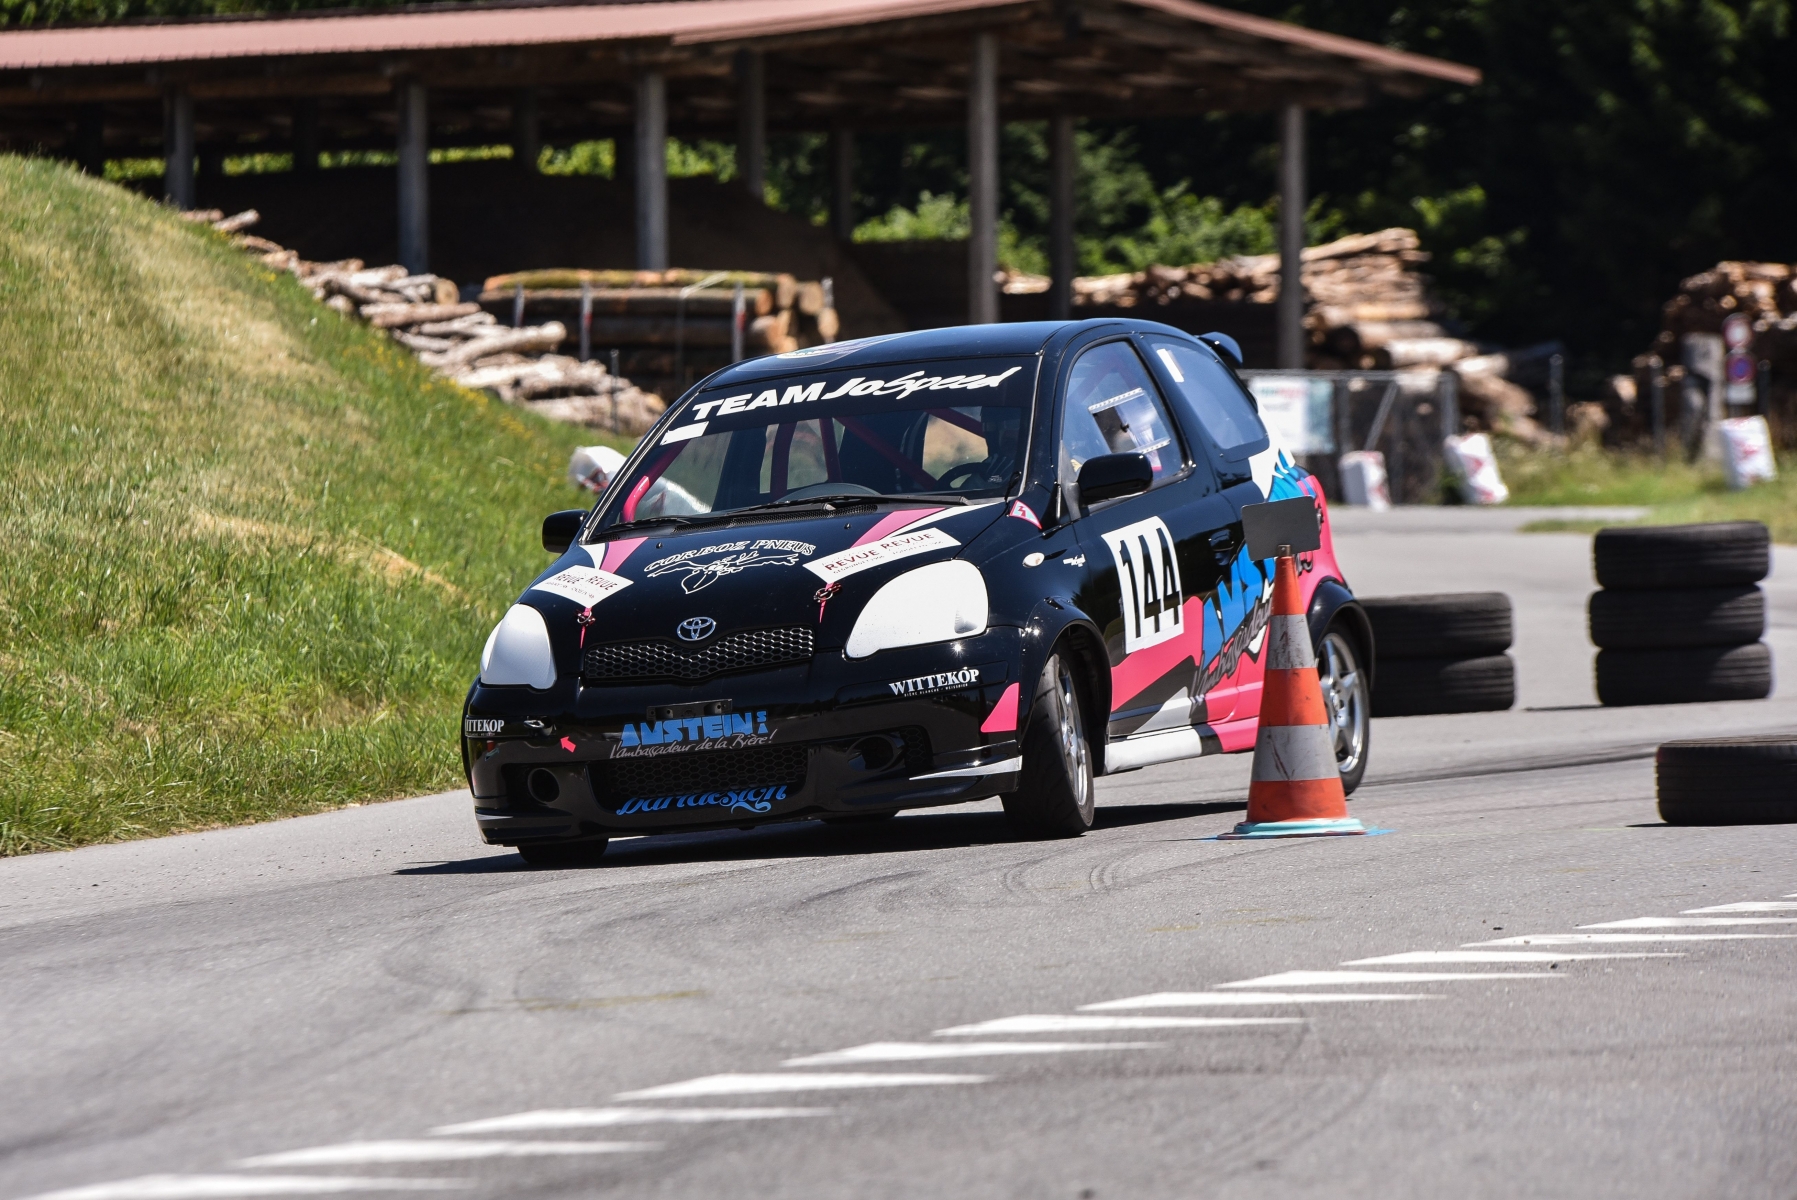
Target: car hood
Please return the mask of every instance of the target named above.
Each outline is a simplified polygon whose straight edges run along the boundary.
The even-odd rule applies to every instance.
[[[697,621],[686,629],[706,641],[713,632],[801,625],[815,631],[819,648],[842,646],[863,604],[881,584],[907,569],[955,557],[1006,512],[1005,501],[962,506],[888,502],[846,512],[712,526],[642,537],[625,537],[574,547],[528,590],[522,600],[543,611],[553,627],[571,628],[582,615],[590,591],[575,599],[555,591],[555,581],[571,568],[590,577],[594,568],[612,578],[598,581],[612,590],[591,605],[583,643],[679,638],[683,622]]]

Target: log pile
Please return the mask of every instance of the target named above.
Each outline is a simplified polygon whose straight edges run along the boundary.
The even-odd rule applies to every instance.
[[[485,390],[546,417],[632,437],[644,434],[666,407],[660,397],[610,373],[604,366],[554,353],[568,337],[567,328],[557,320],[522,328],[504,326],[478,303],[462,301],[454,281],[430,274],[411,274],[401,265],[369,268],[359,259],[323,263],[305,260],[292,250],[244,231],[259,219],[254,209],[227,217],[217,209],[183,213],[184,218],[209,225],[267,266],[293,273],[323,304],[345,315],[362,318],[417,354],[421,362],[463,386]]]
[[[841,328],[828,281],[802,281],[786,274],[690,270],[643,271],[558,269],[521,272],[488,278],[478,299],[483,311],[506,321],[552,318],[575,332],[586,313],[588,342],[595,357],[608,358],[615,351],[620,372],[670,396],[731,361],[735,330],[736,289],[742,287],[742,351],[745,357],[788,352],[833,341]]]

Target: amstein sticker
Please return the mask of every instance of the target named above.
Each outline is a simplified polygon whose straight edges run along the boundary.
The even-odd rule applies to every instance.
[[[1117,568],[1126,654],[1170,640],[1183,632],[1183,593],[1173,537],[1161,518],[1153,517],[1104,534]]]
[[[570,599],[586,608],[590,608],[629,585],[632,581],[598,568],[574,565],[534,585],[530,590],[547,592]]]
[[[766,710],[736,714],[718,714],[666,719],[653,722],[632,722],[624,724],[618,748],[612,754],[613,758],[657,756],[715,749],[733,749],[766,744],[772,741]]]
[[[464,718],[464,735],[470,737],[483,737],[502,733],[506,722],[499,718]]]
[[[971,667],[890,682],[888,686],[893,696],[915,696],[979,685],[981,668]]]
[[[805,563],[805,567],[828,584],[881,564],[936,550],[955,548],[961,543],[938,528],[929,527],[856,547]]]
[[[675,809],[719,807],[732,811],[743,811],[760,814],[770,812],[773,803],[787,799],[789,784],[775,786],[745,788],[722,792],[698,793],[678,796],[634,797],[627,800],[616,809],[618,816]]]

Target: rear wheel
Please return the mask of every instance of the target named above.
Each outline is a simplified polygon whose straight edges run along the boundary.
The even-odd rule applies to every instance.
[[[608,844],[608,839],[600,838],[573,842],[559,842],[517,846],[517,851],[527,864],[536,868],[570,868],[596,865],[601,858]]]
[[[1085,734],[1080,682],[1071,666],[1059,652],[1049,658],[1038,680],[1022,742],[1022,770],[1018,789],[1001,797],[1007,818],[1018,833],[1029,838],[1078,837],[1092,826],[1095,813],[1095,792],[1090,747]]]
[[[1325,635],[1318,653],[1319,678],[1326,709],[1329,716],[1336,758],[1345,794],[1352,794],[1362,780],[1366,769],[1370,736],[1371,697],[1354,639],[1338,627],[1332,627]]]

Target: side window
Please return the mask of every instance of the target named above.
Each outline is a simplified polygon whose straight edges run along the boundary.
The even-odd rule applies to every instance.
[[[1116,453],[1141,452],[1149,459],[1157,487],[1179,475],[1183,463],[1181,451],[1159,391],[1134,349],[1125,341],[1106,342],[1083,353],[1074,366],[1068,381],[1061,433],[1061,477],[1071,484],[1083,464],[1093,458]]]
[[[1150,337],[1146,342],[1173,381],[1188,411],[1194,416],[1225,460],[1237,461],[1245,459],[1267,446],[1267,433],[1248,395],[1214,357],[1198,346],[1168,338]]]

